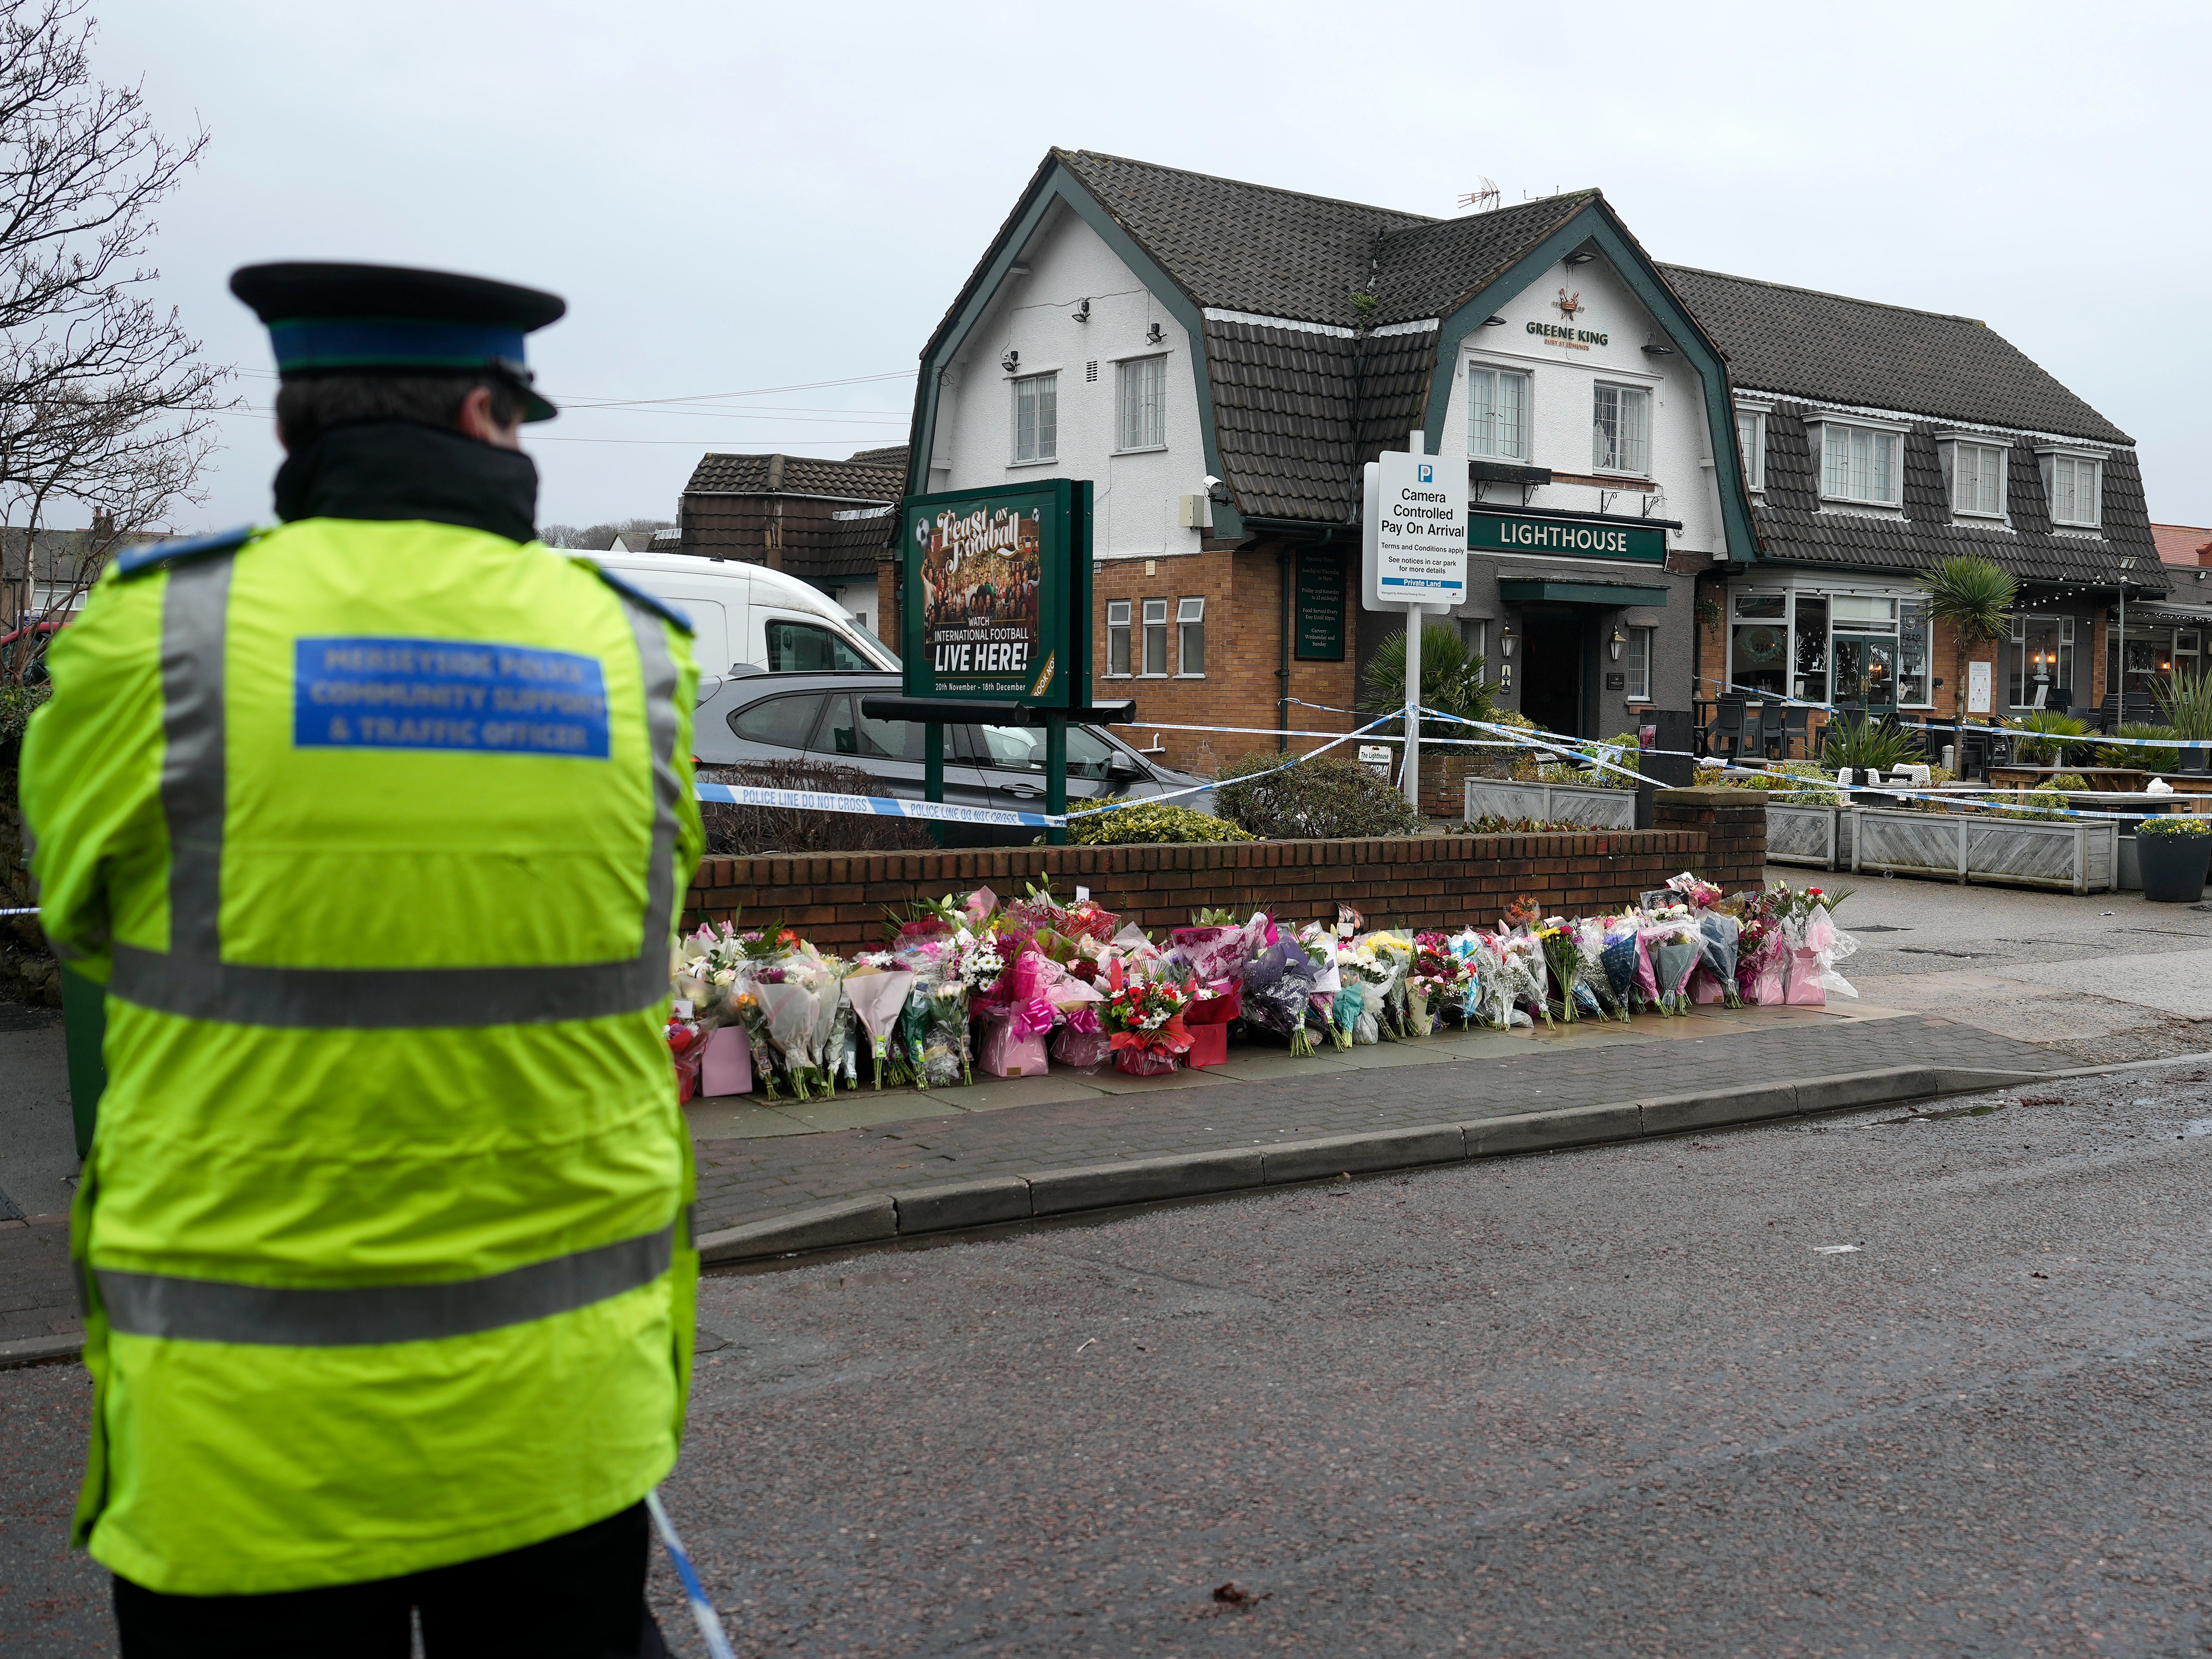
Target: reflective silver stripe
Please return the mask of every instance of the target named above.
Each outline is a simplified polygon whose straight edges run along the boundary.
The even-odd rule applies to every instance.
[[[648,1285],[669,1270],[675,1231],[672,1225],[653,1233],[484,1277],[456,1282],[323,1289],[284,1288],[98,1268],[94,1269],[109,1326],[118,1333],[168,1339],[301,1347],[339,1346],[440,1340],[498,1328],[569,1312]]]
[[[172,853],[169,886],[171,951],[179,956],[213,960],[219,955],[220,877],[226,811],[225,651],[227,614],[234,560],[226,555],[184,562],[169,569],[165,593],[161,660],[165,744],[161,792]]]
[[[640,951],[632,957],[590,963],[346,969],[244,964],[222,961],[220,943],[221,873],[225,796],[223,657],[232,558],[221,554],[173,568],[164,605],[162,659],[166,753],[161,793],[171,837],[171,949],[165,953],[119,944],[114,947],[110,992],[132,1005],[186,1018],[259,1027],[335,1030],[471,1028],[601,1018],[647,1009],[666,994],[675,893],[673,865],[680,784],[674,769],[677,675],[659,617],[623,600],[639,650],[655,802]]]
[[[675,918],[673,862],[678,805],[684,791],[673,765],[678,725],[675,699],[678,676],[667,647],[666,624],[659,615],[632,602],[626,606],[639,651],[655,795],[655,812],[643,927],[644,957],[665,984]]]

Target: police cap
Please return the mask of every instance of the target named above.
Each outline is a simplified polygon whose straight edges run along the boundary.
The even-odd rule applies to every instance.
[[[418,269],[357,264],[289,262],[247,265],[232,274],[230,289],[269,328],[281,376],[291,378],[338,373],[492,371],[512,380],[526,397],[526,422],[551,418],[556,409],[531,388],[533,376],[526,363],[525,336],[560,319],[566,302],[555,295],[488,278]]]

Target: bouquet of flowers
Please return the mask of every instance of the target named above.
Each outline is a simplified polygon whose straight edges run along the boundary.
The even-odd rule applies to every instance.
[[[1724,896],[1720,889],[1690,872],[1685,872],[1669,879],[1666,885],[1667,890],[1677,897],[1671,902],[1679,902],[1693,909],[1715,909],[1722,904]]]
[[[1644,1003],[1640,982],[1650,976],[1648,960],[1644,955],[1637,924],[1632,917],[1615,917],[1603,920],[1601,959],[1607,983],[1624,1020]]]
[[[1222,921],[1227,911],[1200,911],[1190,927],[1170,930],[1170,961],[1202,984],[1241,979],[1247,959],[1258,949],[1271,924],[1264,914],[1255,913],[1248,921]]]
[[[1449,949],[1458,968],[1459,1007],[1462,1024],[1502,1029],[1509,1024],[1509,1007],[1498,962],[1486,936],[1468,927],[1449,941]]]
[[[1687,1012],[1686,985],[1701,957],[1701,946],[1698,932],[1685,914],[1664,917],[1643,933],[1657,989],[1657,1001],[1661,1012],[1677,1015]]]
[[[1292,1055],[1311,1055],[1315,1051],[1306,1028],[1315,1013],[1316,977],[1312,957],[1300,942],[1278,933],[1274,940],[1263,945],[1244,965],[1243,983],[1243,1018],[1252,1025],[1285,1036]]]
[[[1337,956],[1338,934],[1334,927],[1316,920],[1298,930],[1295,940],[1309,958],[1313,972],[1311,1003],[1334,1046],[1340,1049],[1350,1048],[1349,1026],[1340,1030],[1336,1020],[1345,984]]]
[[[1374,1044],[1382,1041],[1381,1019],[1384,996],[1392,976],[1392,969],[1364,939],[1357,942],[1339,939],[1336,961],[1343,984],[1336,1000],[1336,1021],[1349,1040],[1340,1047],[1358,1043]]]
[[[1733,1009],[1743,1006],[1737,984],[1738,945],[1743,924],[1734,915],[1724,911],[1707,908],[1696,918],[1703,964],[1717,981],[1723,1006]]]
[[[888,951],[864,956],[855,962],[843,981],[847,1006],[866,1033],[872,1045],[877,1090],[881,1090],[889,1067],[888,1042],[916,980],[914,972],[892,967],[895,959]]]
[[[1540,923],[1534,935],[1541,951],[1550,984],[1558,996],[1560,1022],[1573,1022],[1579,1018],[1574,991],[1575,981],[1580,967],[1581,951],[1579,935],[1571,923],[1564,918],[1554,918]]]
[[[779,1060],[796,1098],[805,1100],[817,1091],[834,1094],[834,1079],[823,1056],[841,994],[836,964],[823,958],[811,945],[790,935],[787,947],[755,970],[755,992],[765,1018],[774,1055]]]
[[[1413,936],[1414,954],[1407,981],[1408,1006],[1420,1022],[1419,1036],[1431,1033],[1436,1020],[1446,1013],[1462,1011],[1457,997],[1462,975],[1461,964],[1450,951],[1448,936],[1438,931],[1425,931]]]
[[[1412,935],[1401,930],[1376,930],[1365,936],[1364,942],[1390,973],[1383,986],[1381,1013],[1382,1036],[1395,1040],[1425,1034],[1425,1028],[1416,1029],[1408,993],[1408,984],[1416,951]]]
[[[1182,1023],[1182,1011],[1194,987],[1125,974],[1121,960],[1109,959],[1102,1017],[1109,1032],[1117,1068],[1133,1075],[1158,1075],[1176,1070],[1178,1057],[1190,1048],[1192,1039]]]
[[[1578,996],[1587,995],[1596,1018],[1627,1018],[1627,1011],[1616,993],[1605,964],[1606,925],[1601,918],[1583,918],[1575,922],[1579,958],[1576,981]]]
[[[1525,933],[1508,933],[1493,935],[1489,945],[1498,961],[1499,976],[1508,1008],[1507,1024],[1532,1024],[1540,1017],[1547,1025],[1552,1023],[1547,994],[1547,972],[1542,949],[1534,938]],[[1528,1014],[1516,1019],[1515,1015],[1525,1006]]]

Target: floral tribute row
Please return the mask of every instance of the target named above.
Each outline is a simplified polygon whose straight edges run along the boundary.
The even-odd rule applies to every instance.
[[[1006,902],[987,888],[945,898],[891,922],[886,948],[845,960],[822,952],[788,927],[703,927],[678,947],[668,1039],[683,1094],[750,1092],[805,1099],[859,1085],[865,1054],[872,1081],[931,1089],[972,1083],[976,1069],[998,1078],[1042,1074],[1053,1066],[1148,1075],[1224,1063],[1231,1035],[1269,1034],[1295,1054],[1429,1036],[1444,1024],[1497,1029],[1686,1012],[1692,1005],[1823,1004],[1828,993],[1857,994],[1836,969],[1857,946],[1832,921],[1842,895],[1782,884],[1732,896],[1686,872],[1617,915],[1547,918],[1534,899],[1519,900],[1492,930],[1370,930],[1352,907],[1297,927],[1257,911],[1245,920],[1206,909],[1160,941],[1085,897],[1066,902],[1042,887]]]

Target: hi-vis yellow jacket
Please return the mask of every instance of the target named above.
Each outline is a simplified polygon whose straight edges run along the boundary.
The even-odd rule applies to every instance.
[[[701,847],[689,757],[696,671],[680,616],[544,547],[444,524],[304,519],[269,532],[161,545],[121,558],[49,651],[55,696],[30,724],[21,784],[48,936],[78,970],[108,985],[107,1086],[72,1219],[96,1405],[76,1538],[112,1570],[152,1590],[196,1595],[272,1592],[383,1577],[501,1552],[585,1526],[635,1503],[673,1465],[688,1388],[696,1263],[689,1233],[691,1158],[662,1035],[675,910]]]

